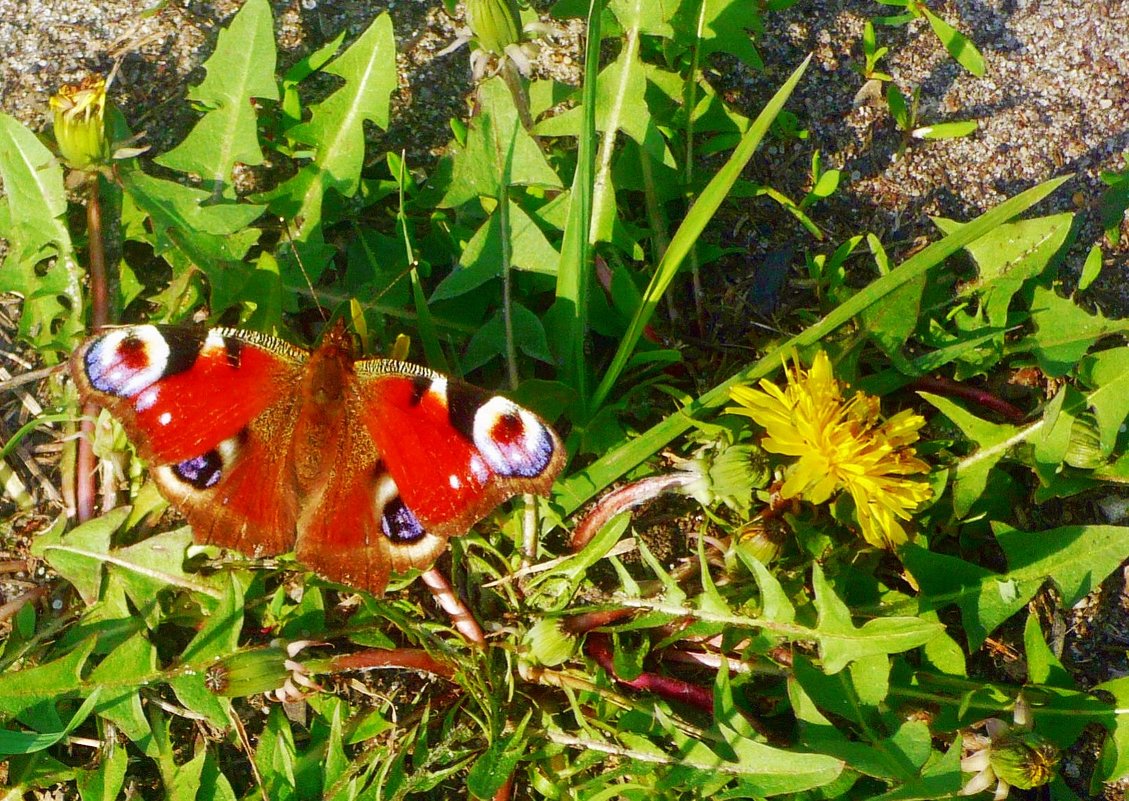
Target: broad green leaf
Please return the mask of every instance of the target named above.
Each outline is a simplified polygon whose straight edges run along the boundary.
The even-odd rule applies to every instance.
[[[68,535],[43,538],[35,546],[36,551],[65,575],[75,577],[76,584],[92,604],[97,599],[100,580],[96,576],[102,565],[109,565],[118,581],[124,581],[126,590],[139,609],[146,610],[152,607],[155,593],[168,586],[178,586],[218,599],[223,595],[215,586],[222,581],[184,572],[183,565],[184,553],[192,542],[191,530],[187,527],[153,536],[127,548],[113,549],[110,545],[110,535],[119,528],[129,513],[129,507],[122,507],[78,527]]]
[[[253,99],[278,100],[278,91],[274,74],[276,57],[271,10],[267,0],[248,0],[217,37],[215,53],[205,62],[206,78],[188,92],[188,100],[201,104],[207,112],[178,146],[157,158],[157,162],[172,169],[198,175],[213,186],[213,194],[234,197],[232,170],[235,164],[258,165],[264,161],[257,133],[257,121]]]
[[[193,639],[185,648],[181,656],[182,663],[194,666],[171,679],[169,683],[180,702],[193,711],[208,718],[214,725],[224,727],[230,723],[230,699],[221,697],[206,687],[206,667],[218,658],[236,652],[243,623],[243,592],[234,574],[228,573],[226,589],[219,604]]]
[[[120,798],[128,765],[128,754],[126,748],[111,742],[102,750],[100,759],[96,767],[90,770],[79,771],[76,776],[76,786],[82,801],[116,801]]]
[[[53,703],[59,699],[76,695],[82,682],[81,673],[84,665],[96,643],[96,639],[92,637],[81,642],[69,653],[53,661],[33,667],[25,667],[20,670],[9,669],[0,674],[0,714],[14,716],[41,703]]]
[[[492,278],[501,277],[503,244],[501,216],[496,210],[486,220],[463,249],[458,266],[436,288],[431,298],[433,302],[458,296],[476,288]],[[551,274],[555,273],[559,255],[536,224],[514,201],[509,204],[509,243],[512,267],[521,270]]]
[[[1068,526],[1041,532],[1027,532],[1005,528],[998,529],[996,537],[1007,558],[1009,571],[997,573],[951,556],[932,553],[911,543],[900,550],[904,565],[913,575],[923,591],[916,604],[925,609],[937,609],[954,602],[960,609],[965,632],[971,649],[975,649],[1002,623],[1027,603],[1049,578],[1061,590],[1064,606],[1073,606],[1120,565],[1129,546],[1129,528],[1096,525],[1092,526]]]
[[[97,689],[89,695],[75,712],[65,727],[58,731],[48,732],[29,732],[0,729],[0,756],[7,756],[17,754],[28,754],[47,749],[59,742],[85,721],[98,701],[99,694]]]
[[[958,405],[943,397],[924,392],[918,392],[921,397],[940,411],[962,430],[966,437],[978,446],[973,453],[961,459],[954,467],[953,506],[957,517],[964,517],[984,492],[991,469],[1015,446],[1042,428],[1042,421],[1025,429],[1005,424],[995,424],[979,419]]]
[[[763,29],[760,11],[755,3],[736,3],[731,0],[683,0],[673,22],[678,35],[695,34],[699,59],[704,59],[714,53],[722,52],[736,57],[750,67],[757,70],[763,69],[763,62],[753,42],[753,37]]]
[[[480,367],[505,353],[505,324],[503,311],[500,310],[478,329],[469,342],[462,363],[463,370],[469,372]],[[539,317],[517,302],[511,304],[511,316],[514,338],[518,348],[527,355],[547,364],[552,364],[552,359],[545,331]]]
[[[1038,615],[1032,614],[1027,617],[1024,633],[1024,653],[1027,664],[1027,679],[1029,683],[1055,686],[1070,689],[1074,687],[1074,680],[1048,646],[1041,629]]]
[[[397,81],[393,27],[389,13],[381,13],[342,54],[324,67],[323,72],[343,78],[344,84],[322,101],[312,107],[309,121],[287,130],[287,137],[314,148],[314,159],[289,180],[268,195],[274,213],[298,221],[296,240],[311,245],[310,256],[316,256],[314,263],[305,264],[315,281],[328,260],[321,232],[323,199],[328,190],[333,189],[345,197],[352,197],[358,189],[365,150],[365,122],[372,122],[384,130],[388,125],[391,93],[396,89]]]
[[[853,624],[850,610],[827,581],[819,564],[815,562],[813,569],[814,604],[818,614],[817,638],[820,645],[823,670],[829,674],[837,673],[853,661],[879,654],[889,654],[902,652],[921,646],[943,632],[943,625],[913,617],[883,617],[871,619],[858,628]]]
[[[139,688],[153,680],[159,670],[156,649],[144,632],[139,632],[119,646],[102,660],[89,676],[88,683],[97,687],[102,693],[98,708],[98,715],[115,723],[126,737],[137,745],[139,749],[151,756],[155,754],[151,740],[152,732],[141,703]]]
[[[466,787],[472,797],[482,799],[491,799],[512,775],[518,763],[528,747],[525,735],[526,726],[533,714],[531,709],[513,731],[505,737],[494,740],[490,745],[477,759],[467,774]]]
[[[1060,377],[1070,372],[1097,341],[1106,336],[1129,330],[1129,321],[1122,319],[1110,319],[1100,313],[1090,314],[1067,298],[1061,297],[1053,290],[1038,285],[1034,289],[1030,312],[1035,331],[1017,346],[1033,352],[1041,368],[1051,377]]]
[[[1089,354],[1083,361],[1079,371],[1081,380],[1093,390],[1086,396],[1086,402],[1093,410],[1098,426],[1103,454],[1109,455],[1113,450],[1122,426],[1129,415],[1129,347],[1117,347]]]
[[[129,516],[130,507],[119,507],[106,514],[83,523],[67,534],[63,525],[56,526],[36,538],[31,547],[32,554],[43,559],[64,578],[76,588],[86,605],[92,605],[97,601],[102,581],[102,563],[100,557],[109,553],[111,538]]]
[[[870,797],[872,801],[936,801],[940,799],[957,797],[964,781],[960,766],[961,758],[961,738],[957,737],[944,755],[930,760],[922,770],[919,777],[905,783],[886,793]]]
[[[1110,694],[1114,700],[1114,710],[1103,722],[1108,732],[1108,736],[1103,744],[1099,760],[1091,780],[1091,789],[1096,796],[1102,793],[1104,782],[1123,780],[1129,773],[1129,714],[1125,714],[1129,707],[1129,677],[1122,677],[1097,685],[1094,690]]]
[[[1008,308],[1014,295],[1026,281],[1043,274],[1052,258],[1062,247],[1068,236],[1074,216],[1071,212],[1004,224],[971,243],[966,248],[976,263],[979,274],[978,280],[966,286],[963,292],[980,294],[990,325],[1001,327],[1006,326]],[[934,222],[946,235],[960,229],[962,224],[943,218],[935,218]]]
[[[726,740],[727,754],[723,755],[712,749],[705,741],[690,737],[675,728],[670,728],[671,739],[677,752],[677,761],[659,784],[661,790],[683,787],[688,783],[696,783],[708,777],[733,777],[737,779],[737,789],[714,796],[718,798],[742,798],[800,792],[825,785],[837,778],[845,766],[842,761],[831,756],[780,749],[738,735],[727,727],[718,726]]]
[[[214,290],[223,287],[232,280],[245,281],[241,260],[258,238],[259,231],[247,226],[263,214],[265,206],[230,202],[210,203],[211,196],[204,191],[147,175],[139,169],[120,170],[124,192],[128,199],[151,220],[152,232],[147,237],[157,253],[165,258],[174,269],[174,276],[180,276],[198,270],[206,275]]]
[[[0,112],[0,179],[7,209],[0,217],[0,239],[6,243],[7,251],[0,263],[0,292],[13,292],[25,298],[19,322],[20,336],[39,345],[68,353],[83,328],[82,273],[75,256],[65,217],[67,206],[62,167],[33,133],[11,116]],[[50,259],[56,260],[42,273],[39,268]]]
[[[455,207],[481,197],[500,198],[502,181],[509,186],[536,186],[558,188],[562,186],[559,177],[546,160],[536,141],[523,127],[509,89],[501,78],[493,78],[480,85],[477,92],[479,112],[472,118],[465,147],[455,151],[452,179],[440,206]]]

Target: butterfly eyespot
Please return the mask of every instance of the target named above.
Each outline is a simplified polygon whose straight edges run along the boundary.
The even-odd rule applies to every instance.
[[[387,537],[395,543],[400,544],[416,542],[425,536],[427,532],[417,518],[398,496],[389,503],[384,506],[381,517],[382,530]]]
[[[400,498],[399,491],[392,477],[383,471],[383,466],[378,463],[376,482],[374,492],[374,508],[379,512],[381,528],[385,536],[395,544],[410,544],[423,538],[427,533],[420,521]]]
[[[205,453],[166,467],[161,469],[169,471],[176,480],[199,490],[208,489],[215,486],[223,477],[225,470],[236,458],[240,442],[239,436],[223,441],[215,448]]]
[[[93,341],[85,353],[84,368],[86,376],[96,390],[120,397],[134,397],[153,385],[165,375],[169,365],[170,345],[154,326],[139,326],[132,329],[113,331]]]
[[[505,398],[497,396],[480,405],[475,414],[473,428],[473,441],[489,466],[497,475],[510,478],[535,478],[541,475],[551,462],[555,447],[553,438],[544,425],[530,413]]]

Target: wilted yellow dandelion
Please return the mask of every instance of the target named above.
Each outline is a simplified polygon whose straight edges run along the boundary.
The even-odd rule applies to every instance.
[[[785,481],[780,491],[784,498],[801,498],[815,504],[826,502],[835,494],[846,489],[854,500],[858,522],[865,540],[877,546],[889,547],[906,541],[907,535],[901,521],[909,519],[911,511],[932,495],[928,484],[905,476],[929,472],[929,465],[917,458],[912,446],[925,419],[907,410],[883,422],[878,398],[860,392],[846,400],[833,374],[829,357],[822,351],[817,354],[809,372],[796,361],[783,389],[764,379],[759,389],[743,386],[731,389],[731,398],[740,405],[727,411],[750,417],[767,432],[761,444],[766,451],[798,459],[786,471]]]

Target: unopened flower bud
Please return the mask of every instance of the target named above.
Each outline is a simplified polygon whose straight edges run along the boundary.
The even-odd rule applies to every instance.
[[[1053,778],[1060,756],[1058,748],[1052,743],[1033,732],[1013,729],[1006,736],[992,743],[989,755],[989,762],[997,777],[1012,786],[1025,790],[1045,785]]]
[[[279,645],[238,652],[222,659],[207,669],[206,686],[218,695],[226,697],[242,697],[279,690],[293,674],[287,664],[290,658],[285,648]]]
[[[91,76],[77,85],[65,85],[48,101],[54,113],[54,134],[60,154],[70,167],[79,170],[86,170],[107,163],[110,157],[110,152],[105,123],[106,85],[104,78]]]
[[[468,24],[481,48],[496,55],[502,55],[508,46],[518,43],[522,37],[522,29],[519,11],[515,0],[466,0],[465,6]]]

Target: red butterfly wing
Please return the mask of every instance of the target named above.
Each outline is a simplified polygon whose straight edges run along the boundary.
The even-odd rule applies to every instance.
[[[428,531],[445,536],[461,534],[505,499],[519,493],[547,494],[564,462],[564,448],[554,431],[536,416],[507,399],[410,364],[386,360],[361,362],[357,365],[365,411],[363,420],[405,505]]]
[[[87,341],[71,359],[71,372],[83,398],[102,405],[118,418],[143,457],[154,465],[154,476],[163,494],[187,516],[198,541],[232,547],[252,554],[276,554],[292,548],[298,506],[290,458],[291,435],[298,412],[298,392],[307,354],[280,341],[230,329],[215,329],[206,333],[178,327],[140,326],[116,329]]]

